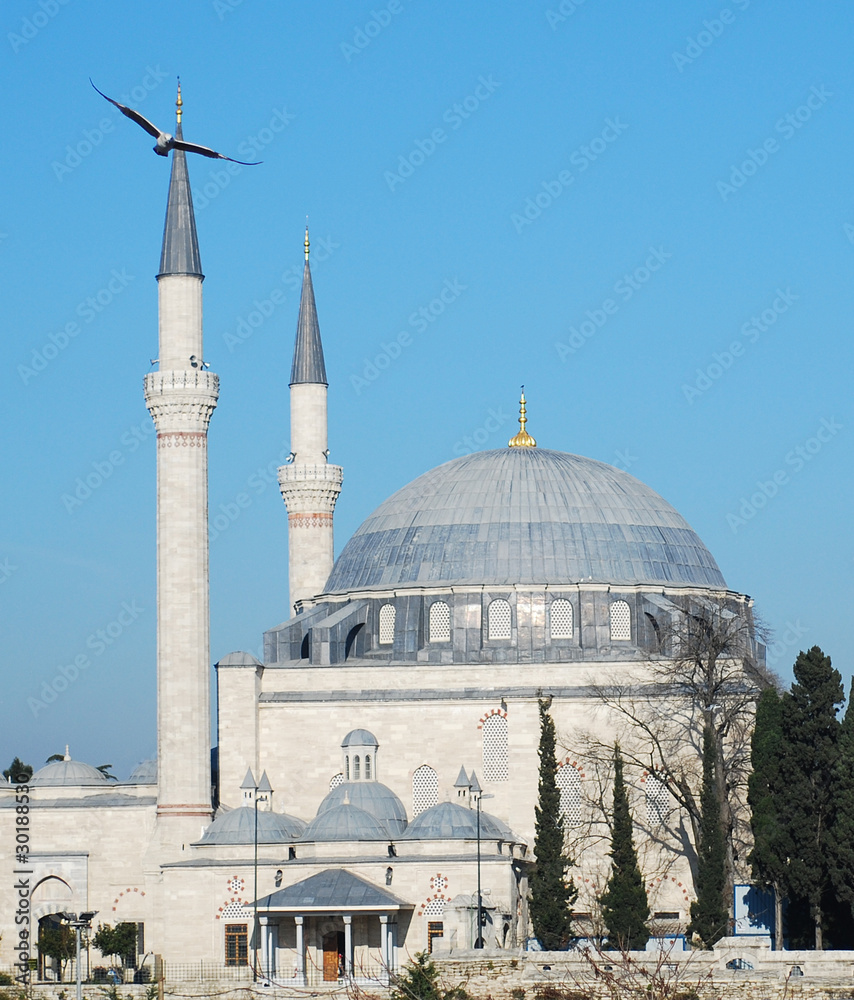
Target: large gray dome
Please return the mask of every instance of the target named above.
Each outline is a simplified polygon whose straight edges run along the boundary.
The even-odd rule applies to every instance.
[[[443,802],[429,808],[418,815],[410,824],[402,839],[407,840],[461,839],[472,840],[477,838],[478,815],[476,808],[468,808],[452,802]],[[480,811],[480,834],[482,839],[509,841],[518,840],[496,816]]]
[[[391,836],[399,836],[405,830],[407,823],[406,813],[403,804],[397,795],[385,785],[377,781],[342,782],[325,795],[318,809],[318,818],[327,811],[347,803],[367,812],[387,828]]]
[[[333,569],[325,589],[329,593],[407,586],[463,584],[573,584],[583,581],[618,584],[668,584],[723,588],[727,585],[713,557],[681,515],[657,493],[627,473],[606,464],[580,456],[536,448],[511,448],[479,452],[451,461],[423,475],[395,493],[372,513],[348,542]]]
[[[104,774],[96,768],[88,764],[67,758],[49,763],[36,771],[28,783],[34,786],[100,786],[110,783]]]
[[[217,817],[210,825],[199,842],[201,844],[254,844],[256,834],[256,809],[243,806],[228,811]],[[287,814],[266,811],[257,811],[257,843],[263,844],[290,843],[300,837],[306,829],[306,824],[301,820]]]
[[[376,840],[383,841],[393,839],[394,835],[385,823],[366,810],[347,802],[319,812],[306,829],[301,839],[307,842],[354,841]]]

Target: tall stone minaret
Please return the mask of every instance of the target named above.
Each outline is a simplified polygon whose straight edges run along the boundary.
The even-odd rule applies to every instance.
[[[291,609],[298,602],[321,593],[333,566],[333,513],[343,479],[343,468],[328,464],[327,423],[327,378],[309,264],[309,236],[306,227],[304,275],[290,382],[291,463],[277,470],[280,488],[288,513],[289,537],[289,584]]]
[[[178,844],[194,838],[211,816],[208,487],[207,480],[207,428],[218,398],[218,377],[205,369],[202,335],[202,272],[185,153],[174,149],[158,283],[159,307],[159,370],[145,376],[145,401],[155,423],[157,438],[157,595],[158,823],[167,842]],[[182,98],[178,85],[176,138],[182,138]]]

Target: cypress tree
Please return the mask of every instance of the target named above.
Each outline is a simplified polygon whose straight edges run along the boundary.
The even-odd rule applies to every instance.
[[[703,732],[703,775],[701,797],[700,842],[697,846],[697,900],[690,905],[691,920],[688,929],[689,936],[697,936],[705,948],[711,948],[726,932],[728,924],[728,908],[724,896],[726,884],[726,844],[721,819],[721,806],[717,792],[716,771],[716,744],[711,728],[707,725]]]
[[[551,700],[539,699],[540,724],[538,801],[535,810],[535,830],[534,849],[536,865],[530,879],[531,897],[529,909],[535,935],[545,950],[557,950],[566,946],[571,936],[572,905],[577,897],[577,890],[567,872],[572,863],[566,855],[563,817],[560,810],[560,794],[557,784],[557,772],[555,727],[549,711]]]
[[[833,799],[835,803],[835,814],[832,825],[828,833],[828,861],[830,877],[837,899],[849,906],[854,917],[854,679],[852,679],[848,700],[847,710],[839,731],[837,757],[833,775]]]
[[[639,866],[633,838],[632,819],[623,774],[623,764],[619,744],[615,744],[614,765],[613,811],[611,837],[611,873],[606,889],[600,900],[603,918],[608,932],[609,941],[624,951],[644,948],[649,937],[647,922],[649,915],[648,898]]]
[[[840,727],[836,712],[843,701],[842,678],[819,647],[815,646],[805,653],[800,652],[794,666],[795,683],[784,697],[781,754],[784,780],[787,788],[788,825],[791,848],[787,873],[787,894],[791,897],[800,897],[808,903],[813,921],[816,951],[823,948],[823,913],[822,898],[830,884],[828,833],[834,822],[834,779]]]
[[[791,851],[787,836],[788,794],[781,771],[782,721],[782,701],[775,688],[767,688],[758,699],[751,749],[752,772],[748,782],[748,801],[751,811],[751,823],[754,845],[749,857],[755,882],[759,887],[772,890],[775,898],[775,950],[782,949],[782,901],[786,882],[787,864]]]

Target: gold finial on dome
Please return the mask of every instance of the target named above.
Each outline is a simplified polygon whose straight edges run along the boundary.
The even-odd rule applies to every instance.
[[[182,109],[183,105],[180,81],[180,76],[178,79],[176,105],[176,122],[180,127],[182,120]]]
[[[305,258],[307,262],[309,258],[310,247],[308,222],[307,222],[305,232],[305,238],[304,242]]]
[[[526,430],[527,417],[526,416],[526,401],[523,384],[520,401],[520,414],[519,418],[520,430],[508,443],[508,447],[536,447],[536,441]]]

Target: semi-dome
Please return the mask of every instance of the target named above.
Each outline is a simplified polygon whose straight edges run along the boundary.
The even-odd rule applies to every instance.
[[[318,813],[306,829],[301,839],[306,842],[350,841],[378,840],[383,841],[391,839],[395,836],[386,824],[366,810],[348,802],[343,802]]]
[[[725,588],[725,581],[712,555],[682,516],[653,490],[622,470],[589,458],[543,449],[527,447],[484,451],[455,459],[422,475],[392,495],[369,516],[345,546],[327,582],[326,593],[344,593],[354,590],[446,585],[574,584],[584,581],[617,584],[662,584]]]
[[[107,777],[95,767],[82,762],[73,760],[66,754],[65,759],[49,763],[35,772],[29,782],[30,785],[43,787],[54,786],[100,786],[108,783]]]
[[[401,839],[408,840],[438,840],[461,839],[470,840],[477,839],[477,810],[465,807],[453,802],[443,802],[424,810],[410,823],[406,832]],[[481,810],[480,817],[480,835],[482,839],[509,841],[517,839],[499,819]]]
[[[203,845],[216,844],[253,844],[255,840],[255,823],[257,814],[257,843],[262,844],[290,843],[299,838],[306,829],[306,824],[298,818],[285,814],[266,811],[257,811],[251,807],[242,806],[228,811],[217,817],[210,825],[199,842]]]
[[[407,821],[405,809],[399,797],[387,786],[377,781],[360,781],[358,782],[342,782],[330,791],[321,802],[318,811],[318,818],[327,811],[347,803],[365,811],[381,823],[393,838],[402,834],[406,827]]]

